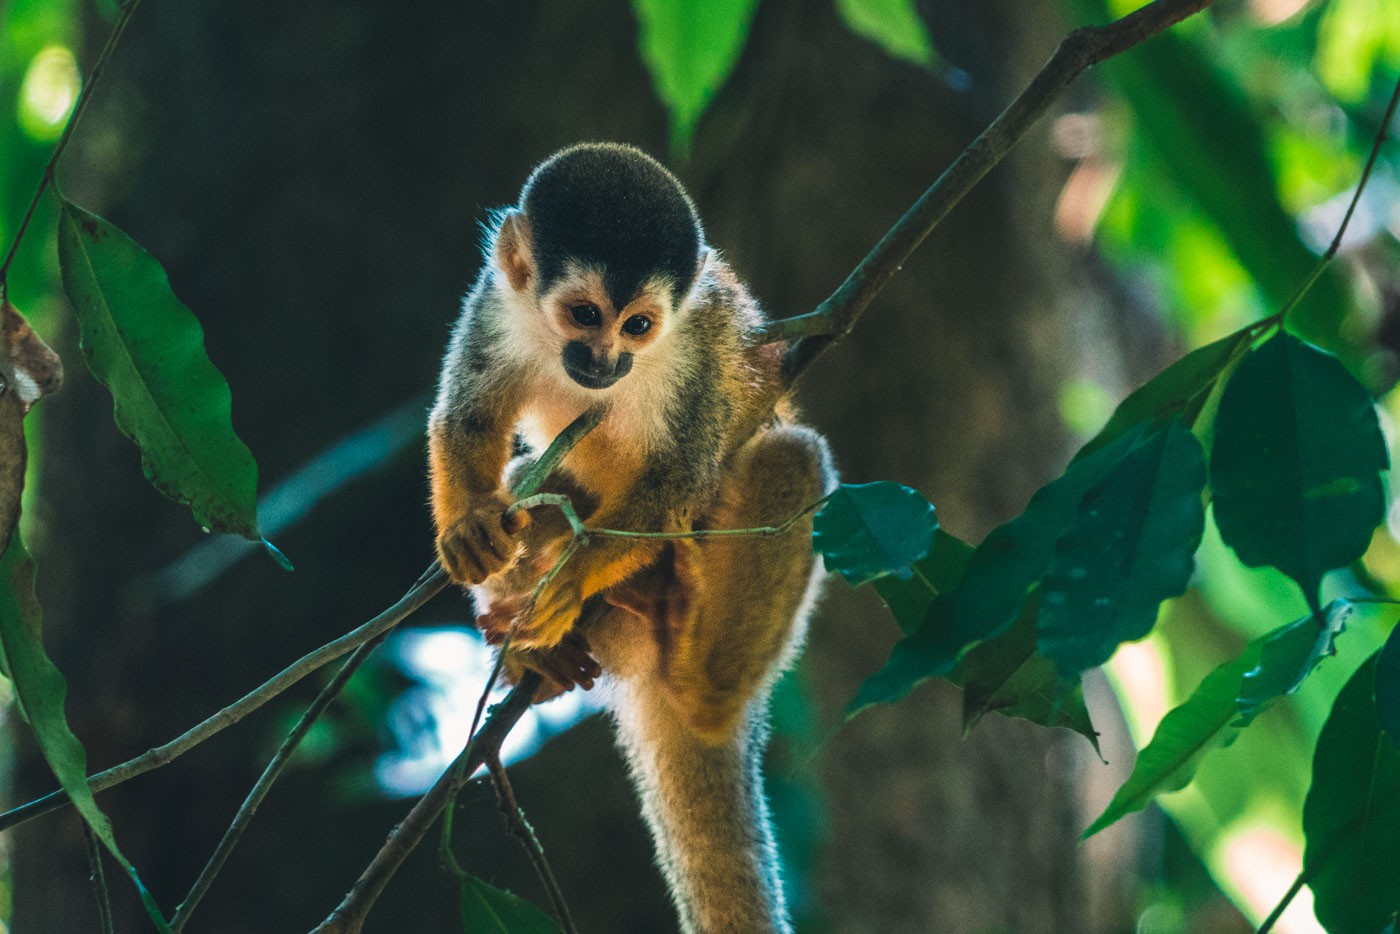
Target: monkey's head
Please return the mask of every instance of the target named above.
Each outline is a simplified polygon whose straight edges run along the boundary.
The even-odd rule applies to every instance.
[[[708,254],[695,207],[673,174],[636,148],[613,144],[585,144],[562,150],[536,168],[524,186],[518,206],[503,213],[494,240],[494,262],[515,299],[544,325],[540,332],[556,345],[563,370],[576,384],[598,391],[613,386],[655,347],[674,324]]]

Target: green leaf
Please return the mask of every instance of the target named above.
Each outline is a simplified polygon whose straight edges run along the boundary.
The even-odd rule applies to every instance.
[[[921,625],[935,597],[956,587],[962,578],[974,550],[971,546],[939,528],[934,530],[928,555],[913,565],[913,574],[905,579],[892,574],[876,579],[872,585],[906,634],[913,632]]]
[[[1256,331],[1253,325],[1192,351],[1178,360],[1126,397],[1117,407],[1101,431],[1081,448],[1075,457],[1076,461],[1099,449],[1140,424],[1155,428],[1183,411],[1189,403],[1204,395],[1242,352],[1248,347]]]
[[[1335,638],[1345,630],[1346,622],[1354,609],[1350,602],[1341,599],[1330,602],[1321,615],[1311,614],[1265,637],[1258,666],[1244,674],[1237,705],[1245,724],[1251,720],[1277,697],[1295,692],[1323,658],[1336,655]]]
[[[1098,736],[1089,717],[1078,678],[1063,678],[1050,660],[1036,653],[1038,594],[1032,594],[1016,624],[998,637],[976,645],[966,653],[952,679],[964,689],[964,731],[970,730],[986,713],[995,712],[1004,716],[1024,719],[1049,727],[1063,727],[1081,734],[1099,751]]]
[[[1384,516],[1384,497],[1380,475],[1389,461],[1371,396],[1334,357],[1282,331],[1245,357],[1224,391],[1217,417],[1211,472],[1216,518],[1222,537],[1246,566],[1274,566],[1297,581],[1311,601],[1316,601],[1322,574],[1358,559],[1368,547],[1375,526]]]
[[[878,43],[890,56],[929,68],[935,61],[934,47],[926,25],[920,17],[912,0],[837,0],[836,7],[841,18],[853,32]]]
[[[1160,602],[1185,591],[1204,528],[1204,509],[1200,496],[1206,480],[1205,456],[1195,436],[1178,422],[1171,422],[1121,459],[1083,498],[1073,525],[1056,544],[1053,562],[1041,587],[1038,648],[1067,677],[1106,661],[1120,643],[1143,638],[1153,627]]]
[[[1396,625],[1391,632],[1378,656],[1375,693],[1378,716],[1382,727],[1396,744],[1400,746],[1400,625]]]
[[[461,921],[464,934],[557,934],[559,927],[547,914],[529,902],[503,890],[494,887],[470,875],[462,877],[460,895]]]
[[[841,484],[813,519],[813,548],[823,556],[826,567],[841,574],[855,588],[889,574],[910,581],[915,575],[914,564],[928,555],[937,523],[934,507],[916,490],[894,483],[881,481],[862,485]]]
[[[1337,699],[1317,742],[1312,781],[1303,809],[1303,828],[1306,840],[1302,870],[1312,890],[1316,917],[1330,934],[1374,934],[1391,922],[1400,906],[1400,749],[1382,735],[1373,698],[1377,666],[1374,655],[1352,678]]]
[[[59,252],[64,284],[78,318],[83,351],[91,371],[113,394],[117,425],[140,447],[145,474],[156,488],[175,501],[190,504],[195,520],[206,529],[231,532],[259,542],[256,512],[257,467],[250,452],[234,432],[231,423],[231,395],[226,381],[206,356],[200,323],[172,292],[165,272],[157,261],[112,224],[65,200],[60,217]]]
[[[1197,687],[1188,700],[1165,715],[1148,745],[1139,753],[1132,773],[1116,794],[1105,811],[1082,835],[1086,839],[1128,814],[1142,809],[1157,795],[1181,789],[1190,782],[1201,759],[1213,749],[1230,745],[1240,730],[1233,724],[1238,716],[1236,701],[1244,673],[1257,666],[1265,636],[1248,644],[1239,657],[1216,668]]]
[[[34,565],[16,532],[0,561],[0,643],[5,669],[9,673],[19,707],[32,728],[40,751],[79,813],[136,886],[143,905],[159,931],[169,932],[168,924],[136,872],[117,845],[110,822],[97,805],[87,783],[87,762],[84,748],[69,727],[64,708],[67,687],[64,678],[43,651],[40,612],[34,589]]]
[[[670,114],[672,148],[678,155],[688,152],[699,118],[734,69],[749,34],[758,0],[713,0],[704,4],[681,3],[674,0],[632,0],[633,9],[638,19],[640,55],[651,74],[657,93]]]
[[[884,667],[865,681],[846,710],[847,720],[873,704],[898,702],[924,680],[950,674],[964,651],[974,643],[997,636],[1017,620],[1030,587],[1044,574],[1052,559],[1054,544],[1074,520],[1080,500],[1122,457],[1143,441],[1145,430],[1137,427],[1071,465],[1064,475],[1036,492],[1021,515],[992,531],[972,555],[959,586],[935,598],[918,630],[895,645]]]

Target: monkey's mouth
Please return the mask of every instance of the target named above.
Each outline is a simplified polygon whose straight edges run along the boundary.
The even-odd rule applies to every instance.
[[[581,386],[591,389],[604,389],[613,385],[625,374],[626,370],[613,370],[603,374],[593,373],[570,366],[566,363],[564,368],[569,377]]]

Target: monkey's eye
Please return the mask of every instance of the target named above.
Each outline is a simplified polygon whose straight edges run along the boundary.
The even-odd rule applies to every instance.
[[[601,312],[596,305],[589,303],[584,303],[570,307],[571,315],[578,324],[587,327],[595,327],[601,323]]]
[[[634,315],[625,321],[622,326],[622,331],[627,334],[634,336],[638,336],[647,332],[650,328],[652,324],[650,319],[641,315]]]

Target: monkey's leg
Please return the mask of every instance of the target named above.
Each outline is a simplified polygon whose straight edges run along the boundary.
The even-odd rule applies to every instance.
[[[633,612],[614,611],[590,634],[598,657],[619,682],[614,705],[620,742],[629,761],[664,871],[686,934],[742,934],[790,931],[759,771],[766,739],[767,696],[771,683],[801,642],[814,578],[809,519],[781,537],[716,538],[678,542],[672,567],[661,566],[608,594],[608,600]],[[825,492],[833,482],[825,441],[806,429],[781,427],[760,434],[736,454],[706,525],[712,528],[745,528],[782,523]]]

